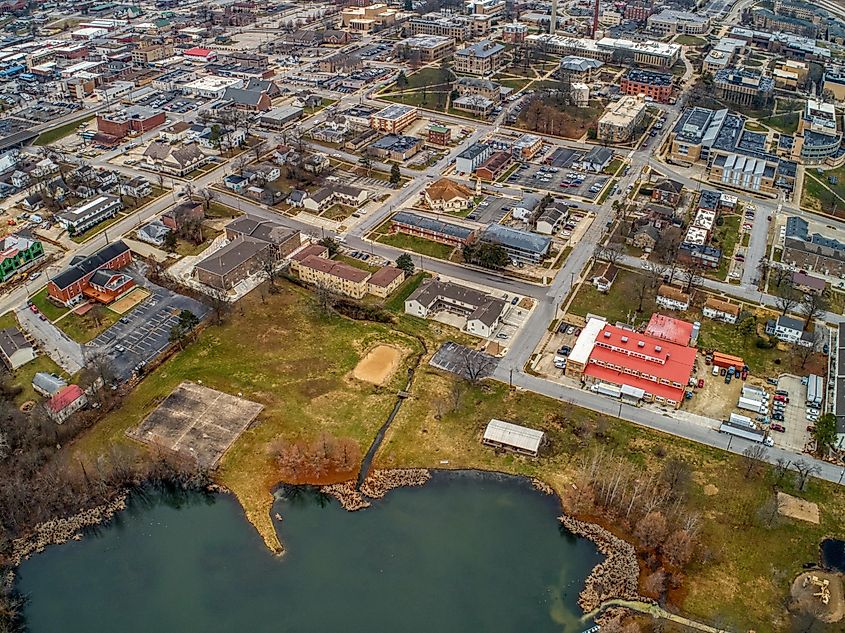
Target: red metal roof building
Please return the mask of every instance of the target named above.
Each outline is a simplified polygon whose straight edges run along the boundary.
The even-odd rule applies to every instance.
[[[690,341],[693,329],[692,323],[660,314],[654,313],[651,317],[644,334],[680,345],[688,345]]]
[[[696,348],[659,337],[603,323],[600,329],[590,326],[591,318],[578,340],[568,363],[566,373],[596,382],[602,382],[643,390],[645,401],[655,401],[679,407],[683,400],[686,387],[692,374],[696,355]],[[661,334],[679,336],[676,330],[658,330]],[[589,351],[584,359],[577,350]],[[581,342],[582,335],[594,340]]]
[[[209,49],[200,47],[193,47],[183,51],[183,56],[193,59],[201,59],[208,62],[216,61],[217,57],[217,53]]]
[[[77,385],[71,384],[61,389],[51,398],[46,403],[50,417],[58,424],[62,423],[65,420],[73,413],[83,407],[87,404],[87,398],[84,391]]]

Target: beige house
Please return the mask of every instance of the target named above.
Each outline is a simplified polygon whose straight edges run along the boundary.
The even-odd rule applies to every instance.
[[[459,211],[469,207],[472,196],[472,191],[463,185],[447,178],[442,178],[428,185],[424,193],[425,200],[430,209],[439,212],[444,212]]]
[[[405,274],[403,270],[392,266],[385,266],[373,274],[368,281],[368,292],[373,295],[382,298],[386,298],[392,294],[403,282],[405,278]]]

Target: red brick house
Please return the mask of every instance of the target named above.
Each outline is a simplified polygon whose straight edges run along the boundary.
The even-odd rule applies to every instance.
[[[194,220],[202,222],[205,217],[204,211],[202,203],[197,203],[189,201],[180,203],[172,209],[164,213],[161,218],[163,224],[172,230],[178,230],[187,222]]]
[[[99,132],[121,139],[133,132],[141,134],[164,124],[166,120],[165,112],[139,106],[132,106],[118,112],[99,114],[97,118],[97,128]]]
[[[54,300],[64,305],[69,306],[79,303],[86,297],[102,303],[109,303],[135,285],[132,278],[122,273],[112,275],[111,271],[118,271],[132,262],[131,249],[120,239],[86,258],[74,258],[70,266],[48,281],[48,294]]]

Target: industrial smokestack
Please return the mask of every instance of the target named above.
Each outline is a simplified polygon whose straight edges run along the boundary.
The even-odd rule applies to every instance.
[[[554,35],[556,31],[557,21],[557,0],[552,0],[551,15],[550,25],[549,30],[550,35]]]
[[[594,3],[593,21],[592,28],[592,39],[596,40],[596,33],[598,28],[599,8],[599,0],[595,0]]]

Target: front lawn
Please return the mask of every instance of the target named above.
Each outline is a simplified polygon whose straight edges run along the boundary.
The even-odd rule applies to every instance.
[[[72,312],[54,324],[72,339],[83,344],[90,341],[113,324],[122,316],[118,313],[103,307],[96,307],[82,316]],[[93,315],[98,313],[97,318]]]
[[[44,314],[50,321],[54,321],[69,310],[65,307],[61,307],[57,306],[48,299],[48,288],[44,287],[41,291],[31,297],[30,299],[40,312]]]
[[[642,276],[635,272],[625,269],[620,269],[615,281],[607,293],[601,293],[589,281],[585,281],[580,287],[567,312],[581,316],[585,316],[589,313],[605,316],[610,324],[618,321],[627,322],[633,317],[636,322],[647,321],[654,306],[654,290],[649,290],[643,302],[643,312],[638,315],[636,311],[639,306],[639,289],[642,281]],[[605,262],[599,262],[587,277],[589,278],[604,267]]]
[[[434,258],[448,260],[454,250],[451,246],[409,235],[398,233],[393,234],[385,234],[380,236],[377,241],[401,249],[411,251]]]
[[[68,136],[78,129],[82,125],[87,123],[93,119],[95,115],[91,115],[65,124],[41,133],[32,144],[38,146],[45,146],[50,145]]]
[[[742,218],[738,215],[723,215],[724,222],[722,226],[718,226],[714,232],[712,240],[714,245],[721,249],[722,256],[719,268],[715,271],[714,275],[721,280],[725,280],[727,276],[735,248],[739,238],[739,229]]]

